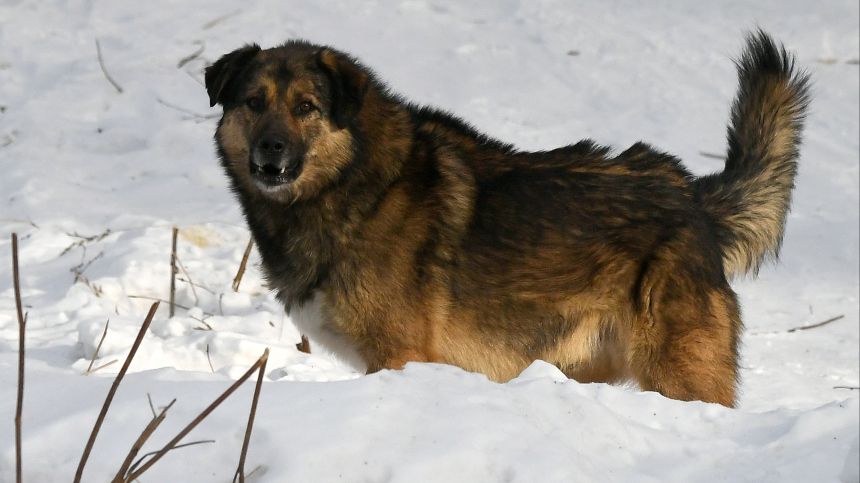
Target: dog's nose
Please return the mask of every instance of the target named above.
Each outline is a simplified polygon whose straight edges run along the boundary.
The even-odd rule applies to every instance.
[[[249,167],[250,173],[260,182],[270,187],[275,185],[287,183],[297,178],[302,168],[301,157],[297,154],[295,145],[290,145],[285,137],[276,133],[268,133],[261,136],[254,142]]]
[[[267,175],[281,175],[291,163],[291,158],[286,139],[279,134],[269,133],[259,137],[254,146],[252,157],[252,169],[256,169]]]
[[[261,154],[268,157],[272,156],[276,157],[282,155],[285,149],[286,142],[281,136],[274,134],[268,134],[261,137],[258,142],[258,148]]]

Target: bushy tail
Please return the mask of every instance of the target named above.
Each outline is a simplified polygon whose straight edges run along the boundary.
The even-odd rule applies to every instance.
[[[748,35],[746,47],[737,64],[739,79],[739,90],[732,106],[728,137],[727,161],[723,172],[700,178],[693,182],[705,210],[715,222],[718,241],[722,249],[725,272],[728,277],[757,272],[763,260],[777,257],[781,244],[797,168],[802,128],[809,101],[810,78],[808,74],[797,70],[793,56],[760,30]]]

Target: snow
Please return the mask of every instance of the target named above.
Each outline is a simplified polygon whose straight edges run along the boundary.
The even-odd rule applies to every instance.
[[[261,0],[112,2],[11,0],[0,3],[0,343],[0,481],[14,480],[14,420],[18,333],[12,288],[10,233],[19,234],[22,297],[28,317],[23,442],[24,477],[27,482],[70,481],[108,389],[127,354],[153,298],[168,298],[171,226],[181,228],[177,253],[184,267],[176,294],[180,308],[172,320],[161,306],[108,413],[84,475],[84,481],[109,481],[151,416],[147,394],[157,408],[178,400],[142,452],[159,449],[254,363],[266,347],[271,349],[246,465],[250,481],[530,482],[541,481],[676,481],[857,482],[860,478],[860,312],[858,280],[860,177],[860,11],[856,0],[573,2],[509,0],[489,3],[452,1],[296,2]],[[546,149],[588,138],[622,149],[641,139],[682,157],[696,174],[720,170],[720,161],[700,154],[724,152],[725,124],[736,81],[731,59],[739,53],[744,31],[758,25],[785,43],[813,73],[815,91],[781,262],[767,266],[757,279],[735,281],[744,310],[743,389],[738,410],[697,402],[678,402],[632,388],[570,382],[554,367],[539,361],[506,385],[446,365],[416,364],[363,377],[316,348],[310,356],[295,350],[300,334],[262,283],[255,253],[237,294],[230,289],[249,236],[215,156],[212,137],[220,110],[208,107],[201,70],[221,55],[251,41],[269,47],[295,36],[332,45],[357,55],[406,98],[452,110],[486,133],[527,149]],[[227,481],[235,472],[254,388],[248,382],[182,441],[215,440],[172,451],[139,481]],[[94,365],[119,362],[83,377],[109,319],[109,328]],[[120,94],[106,79],[95,52],[98,39],[107,71],[124,90]],[[815,329],[790,331],[841,315],[845,317]],[[179,62],[202,48],[202,53],[178,67]]]

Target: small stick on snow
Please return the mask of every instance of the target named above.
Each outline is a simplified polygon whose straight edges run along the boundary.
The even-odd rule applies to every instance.
[[[161,104],[165,106],[173,109],[193,116],[201,120],[206,120],[218,118],[221,114],[204,115],[165,101],[161,98],[157,98],[156,101]]]
[[[233,479],[233,483],[238,479],[239,483],[245,483],[244,466],[246,457],[257,406],[269,351],[267,347],[262,357],[262,363],[260,366],[251,408],[247,427],[240,457],[239,465]]]
[[[190,55],[180,60],[176,68],[182,68],[184,65],[198,57],[205,49],[205,44],[201,41],[200,43],[201,45],[199,49]]]
[[[860,387],[844,386],[834,386],[834,389],[856,390],[860,390]]]
[[[155,297],[144,296],[136,295],[128,295],[128,298],[137,299],[156,301],[169,304],[169,301]],[[181,309],[186,310],[191,310],[191,308],[179,304],[175,304],[175,306]],[[204,312],[204,315],[214,315]]]
[[[166,413],[176,401],[175,397],[145,428],[133,445],[115,477],[111,483],[123,483],[127,481],[126,477],[130,467],[142,447],[151,435],[166,417]]]
[[[86,376],[98,371],[111,365],[119,361],[115,359],[111,361],[86,372],[82,374],[82,375]]]
[[[239,285],[245,271],[246,265],[252,249],[254,242],[253,238],[251,238],[247,246],[240,264],[238,272],[236,276],[233,281],[232,287],[234,292],[238,292]]]
[[[126,478],[126,481],[132,481],[136,479],[144,472],[157,462],[165,454],[176,446],[178,442],[192,430],[251,376],[260,366],[265,364],[268,356],[268,348],[253,366],[209,406],[202,412],[187,426],[175,437],[160,450],[148,461]]]
[[[111,402],[122,379],[127,371],[134,356],[154,316],[160,302],[154,302],[151,307],[131,348],[130,352],[112,385],[109,391],[102,408],[93,428],[93,430],[87,443],[74,478],[74,483],[80,483],[85,465],[94,444],[95,439],[103,422]]]
[[[179,267],[187,278],[187,283],[191,286],[192,292],[195,299],[195,305],[199,305],[199,298],[196,292],[195,286],[189,274],[185,268],[174,249],[173,256]]]
[[[154,407],[151,396],[148,392],[147,394],[147,397],[149,405],[151,409],[153,415],[153,419],[157,417],[157,414]]]
[[[170,291],[169,298],[169,316],[171,319],[174,315],[175,307],[175,280],[177,272],[176,259],[176,248],[177,244],[178,228],[174,226],[172,233],[172,245],[170,265],[171,269]]]
[[[700,151],[699,154],[704,157],[715,159],[724,160],[726,160],[726,156],[721,154],[717,154],[703,151]]]
[[[89,365],[87,369],[83,375],[87,375],[90,373],[94,363],[97,357],[108,330],[109,324],[109,319],[108,319],[102,336],[96,348],[92,358]],[[106,366],[101,366],[104,367]]]
[[[217,441],[213,440],[201,440],[173,446],[170,451],[186,447],[201,444],[214,443]],[[157,454],[157,451],[153,451],[145,454],[138,459],[134,464],[132,464],[129,470],[131,472],[135,471],[145,459],[152,456]],[[129,483],[133,481],[128,477],[123,483]]]
[[[838,320],[844,318],[844,314],[837,316],[833,317],[822,322],[807,326],[803,326],[794,328],[787,331],[789,333],[801,330],[806,330],[815,328],[820,327]]]
[[[122,93],[123,89],[119,85],[109,74],[105,66],[101,52],[100,43],[98,39],[96,39],[97,54],[100,66],[103,73],[109,82],[114,86],[118,93]]]
[[[20,292],[18,258],[18,252],[17,233],[12,233],[12,242],[13,282],[17,315],[19,326],[19,351],[18,372],[17,401],[15,421],[16,468],[16,479],[17,483],[22,483],[22,457],[21,428],[23,401],[24,373],[25,347],[25,334],[26,318],[23,314]]]
[[[214,368],[211,361],[209,348],[209,344],[207,342],[206,349],[206,353],[208,362],[210,366],[211,371],[214,373]]]
[[[231,17],[241,13],[241,10],[236,10],[230,13],[222,15],[204,24],[202,27],[203,30],[207,30],[213,27],[219,23]]]

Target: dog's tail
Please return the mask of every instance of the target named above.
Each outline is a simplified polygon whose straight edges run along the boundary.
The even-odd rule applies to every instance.
[[[781,244],[797,168],[802,128],[809,101],[810,80],[808,73],[797,71],[793,56],[759,29],[748,35],[746,47],[737,64],[739,79],[739,89],[731,110],[731,120],[728,130],[728,147],[726,164],[723,172],[696,179],[693,186],[705,210],[714,221],[716,236],[722,249],[724,269],[727,277],[757,272],[763,260],[777,257]]]

